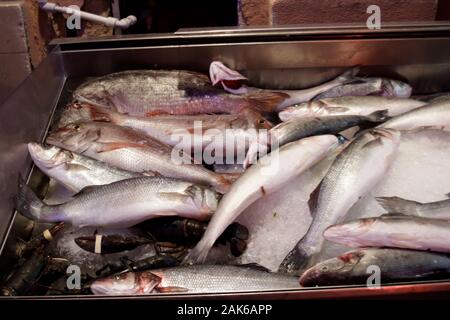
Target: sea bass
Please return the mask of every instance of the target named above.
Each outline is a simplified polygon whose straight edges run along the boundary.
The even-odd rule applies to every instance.
[[[400,141],[400,133],[394,130],[374,129],[361,135],[350,143],[336,158],[325,177],[311,197],[310,208],[313,220],[306,234],[284,260],[280,266],[280,272],[297,273],[315,263],[316,254],[320,252],[324,243],[323,231],[328,227],[343,219],[352,206],[362,197],[371,191],[386,174]],[[318,194],[317,201],[313,198]]]
[[[407,215],[417,216],[426,218],[430,218],[446,220],[450,220],[450,199],[427,203],[423,203],[405,199],[398,197],[377,197],[376,199],[381,206],[389,213],[399,213]]]
[[[348,96],[382,96],[386,97],[409,98],[412,92],[412,87],[406,83],[397,80],[382,78],[355,78],[355,80],[348,83],[333,88],[314,97],[315,100]]]
[[[332,135],[325,135],[306,138],[286,145],[280,148],[277,152],[271,153],[263,157],[254,165],[247,170],[240,176],[221,200],[217,209],[205,233],[197,246],[186,256],[185,261],[189,263],[193,262],[198,263],[204,262],[210,249],[216,240],[229,224],[231,224],[247,207],[260,198],[277,190],[283,186],[286,182],[307,170],[326,156],[328,152],[338,146],[338,139]]]
[[[387,110],[387,116],[392,117],[399,115],[422,106],[426,105],[426,102],[402,98],[393,98],[374,96],[366,96],[362,97],[349,97],[331,98],[307,102],[291,106],[279,113],[279,117],[283,122],[293,118],[318,117],[336,115],[355,115],[366,116],[376,111]]]
[[[91,291],[97,295],[120,295],[149,294],[154,292],[169,293],[178,293],[182,292],[191,293],[212,293],[252,291],[265,291],[270,290],[299,288],[298,279],[295,277],[268,272],[254,268],[245,266],[217,265],[197,265],[193,266],[185,266],[140,272],[129,272],[96,280],[91,285]]]
[[[323,234],[326,239],[338,243],[352,247],[390,247],[450,253],[450,222],[442,220],[416,217],[399,214],[386,214],[379,217],[360,219],[329,227]]]
[[[39,199],[23,181],[19,181],[19,192],[16,198],[16,209],[28,218],[41,222],[66,222],[76,226],[94,226],[112,228],[122,228],[129,227],[146,220],[162,216],[170,216],[174,215],[202,220],[208,219],[217,208],[218,195],[209,189],[187,182],[175,179],[155,177],[140,177],[120,181],[105,185],[88,187],[84,189],[70,200],[64,203],[56,205],[47,205]]]
[[[381,128],[390,128],[400,130],[409,131],[421,129],[435,129],[449,131],[450,129],[450,100],[438,100],[438,101],[413,110],[391,119],[380,125]]]
[[[211,85],[207,76],[196,72],[180,70],[136,70],[134,71],[124,71],[103,76],[87,82],[78,87],[73,94],[75,100],[113,109],[121,113],[125,113],[136,116],[149,116],[161,114],[179,114],[230,113],[236,113],[246,108],[253,108],[262,112],[272,112],[278,104],[288,96],[284,93],[268,91],[248,93],[240,96],[230,94]]]
[[[256,159],[258,151],[268,148],[272,151],[285,144],[310,136],[326,134],[336,134],[348,128],[356,126],[365,126],[372,125],[372,127],[377,123],[384,121],[386,117],[387,110],[381,110],[373,113],[367,116],[352,115],[334,116],[330,116],[314,118],[295,118],[281,123],[274,127],[269,131],[269,135],[260,135],[258,141],[250,146],[243,167],[247,167],[249,163],[253,163]]]
[[[85,187],[92,185],[101,185],[135,177],[143,176],[141,174],[118,169],[107,164],[54,146],[47,146],[37,143],[28,143],[28,149],[31,157],[38,168],[48,176],[54,179],[70,190],[75,192],[79,191]]]
[[[359,70],[357,67],[346,71],[334,79],[314,87],[297,90],[268,90],[252,87],[248,87],[242,84],[242,82],[248,79],[238,72],[227,67],[222,63],[218,61],[213,61],[210,65],[210,69],[209,71],[212,84],[215,85],[220,83],[224,89],[231,93],[238,95],[252,94],[270,92],[277,92],[284,95],[285,97],[276,107],[275,111],[279,111],[291,105],[308,101],[320,94],[337,86],[353,81],[355,75]]]
[[[65,124],[93,121],[108,122],[117,125],[134,129],[143,133],[166,144],[190,152],[200,152],[206,148],[221,149],[231,145],[235,147],[236,152],[244,152],[250,143],[257,138],[259,132],[263,129],[269,129],[273,126],[257,112],[250,109],[246,109],[236,114],[210,115],[163,115],[151,117],[139,117],[122,114],[116,111],[87,104],[74,103],[66,107],[65,114],[60,120],[60,124]],[[238,143],[229,144],[224,143],[225,139],[232,139]]]
[[[380,280],[384,283],[425,280],[433,280],[447,278],[450,274],[450,255],[443,254],[410,250],[392,249],[366,248],[348,252],[338,257],[329,259],[321,262],[304,272],[300,278],[300,284],[306,287],[340,285],[349,285],[366,284],[371,273],[367,273],[371,266],[378,266],[381,272],[380,276]]]
[[[225,177],[208,170],[200,165],[192,164],[191,158],[180,150],[174,150],[169,146],[133,130],[107,123],[94,122],[88,123],[72,124],[54,131],[49,134],[46,140],[47,143],[105,162],[111,165],[124,170],[156,176],[172,177],[207,185],[212,187],[221,192],[228,190],[230,183]]]

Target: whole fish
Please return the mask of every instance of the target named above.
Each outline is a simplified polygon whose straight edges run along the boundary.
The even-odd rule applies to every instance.
[[[353,81],[355,75],[359,70],[357,67],[346,71],[334,79],[314,87],[297,90],[268,90],[252,87],[248,87],[242,84],[242,82],[248,79],[238,72],[227,67],[222,62],[214,61],[210,64],[210,69],[209,71],[212,84],[215,85],[220,83],[225,90],[236,95],[241,95],[271,92],[277,92],[280,94],[284,95],[285,98],[279,102],[273,111],[279,111],[291,105],[308,101],[321,93],[348,82]]]
[[[240,177],[236,181],[220,201],[218,208],[210,222],[206,231],[202,238],[195,248],[189,252],[185,259],[187,263],[198,262],[204,262],[210,249],[218,238],[226,228],[230,224],[250,205],[258,199],[279,189],[288,181],[304,172],[325,157],[329,151],[338,146],[338,139],[332,135],[324,135],[306,138],[281,147],[277,152],[271,153],[260,159],[256,164],[251,167]]]
[[[315,263],[316,255],[321,251],[324,241],[323,233],[326,228],[343,219],[352,206],[362,197],[371,191],[385,175],[389,167],[400,140],[400,133],[394,130],[374,129],[361,135],[350,143],[336,158],[323,180],[311,197],[310,208],[313,220],[306,234],[297,244],[293,250],[289,253],[280,266],[280,272],[297,273]],[[315,196],[318,195],[316,201]]]
[[[78,87],[73,94],[74,98],[79,101],[113,109],[119,112],[137,116],[151,116],[161,114],[179,114],[230,113],[236,113],[246,108],[253,108],[262,112],[270,112],[275,109],[278,104],[286,98],[286,94],[278,92],[265,91],[248,93],[241,96],[233,95],[212,86],[207,76],[196,72],[180,70],[136,70],[119,72],[103,76],[87,82]]]
[[[142,174],[177,178],[213,187],[220,192],[226,192],[231,184],[224,176],[215,173],[199,165],[193,164],[191,158],[179,150],[174,150],[169,146],[133,130],[107,123],[93,122],[89,123],[72,124],[51,132],[46,139],[47,143],[102,161],[121,169]]]
[[[316,100],[348,96],[368,96],[368,95],[389,97],[406,98],[411,97],[412,87],[406,83],[397,80],[382,78],[355,78],[355,80],[343,85],[337,86],[320,94],[313,99]]]
[[[75,226],[99,226],[115,228],[129,227],[146,220],[162,216],[171,216],[175,215],[202,220],[208,219],[217,207],[218,196],[215,192],[191,183],[175,179],[155,177],[140,177],[120,181],[105,185],[88,187],[84,189],[70,200],[64,203],[56,205],[48,205],[41,201],[21,179],[19,183],[19,192],[16,198],[16,209],[28,218],[42,222],[67,222]]]
[[[425,105],[426,102],[402,98],[393,98],[374,96],[354,97],[350,97],[331,98],[312,101],[291,106],[279,113],[279,117],[283,122],[293,118],[297,118],[345,115],[355,115],[366,116],[376,111],[387,110],[387,116],[392,117],[396,116]]]
[[[332,116],[313,118],[293,118],[288,121],[280,123],[269,131],[269,135],[261,135],[259,140],[250,146],[244,164],[245,168],[249,163],[253,163],[256,159],[258,151],[268,148],[273,150],[285,144],[304,138],[315,135],[330,134],[336,134],[348,128],[356,126],[365,126],[384,121],[386,118],[387,110],[379,110],[367,116],[352,115]]]
[[[130,236],[126,237],[122,235],[102,235],[98,234],[91,236],[86,236],[78,237],[74,239],[76,244],[81,248],[89,252],[100,254],[104,254],[115,253],[134,249],[141,245],[148,244],[154,241],[150,239],[145,237],[134,236]]]
[[[298,279],[295,277],[268,272],[245,266],[217,265],[197,265],[193,266],[185,266],[140,272],[129,272],[96,280],[91,285],[91,291],[97,295],[120,295],[149,294],[153,292],[160,292],[167,293],[172,292],[201,293],[214,293],[246,291],[257,291],[299,288]]]
[[[170,146],[176,146],[180,149],[192,152],[200,152],[207,147],[216,149],[223,148],[225,153],[227,144],[222,143],[225,137],[239,143],[230,144],[235,147],[235,150],[245,150],[249,143],[257,138],[260,129],[269,129],[273,126],[257,112],[249,109],[246,109],[236,114],[231,115],[227,114],[217,115],[163,115],[151,117],[139,117],[122,114],[116,111],[87,104],[74,103],[66,107],[66,110],[72,110],[72,112],[67,111],[66,117],[61,119],[60,123],[67,125],[70,120],[73,123],[93,121],[97,121],[108,122],[117,125],[134,129],[143,133]]]
[[[405,199],[398,197],[377,197],[376,199],[381,206],[389,213],[398,213],[426,218],[430,218],[446,220],[450,220],[450,199],[427,203],[423,203]]]
[[[142,176],[141,174],[118,169],[107,164],[54,146],[47,146],[37,143],[28,143],[28,149],[31,157],[37,167],[48,176],[54,179],[72,191],[77,192],[86,187],[92,185],[101,185],[135,177]]]
[[[366,284],[370,275],[370,267],[374,265],[380,267],[380,279],[382,283],[386,283],[438,279],[447,278],[450,274],[450,256],[443,254],[410,250],[392,249],[366,248],[345,253],[338,257],[329,259],[321,262],[304,272],[300,278],[300,284],[306,287],[340,285],[349,285]]]
[[[391,128],[399,130],[409,131],[421,129],[435,129],[449,131],[450,129],[450,100],[438,100],[438,101],[410,111],[399,116],[393,118],[380,125],[381,128]]]
[[[395,214],[386,214],[379,217],[360,219],[329,227],[323,234],[326,239],[334,242],[353,247],[390,247],[450,253],[450,221],[409,216],[393,213]]]

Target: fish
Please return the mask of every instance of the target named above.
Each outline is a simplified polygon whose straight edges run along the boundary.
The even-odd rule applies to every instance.
[[[107,163],[112,166],[124,170],[152,176],[159,176],[176,178],[210,186],[223,193],[229,189],[231,182],[224,176],[213,172],[205,168],[200,164],[195,164],[190,157],[181,150],[175,149],[161,142],[144,135],[131,129],[122,127],[107,123],[97,122],[87,122],[89,123],[71,124],[53,131],[46,137],[46,143]]]
[[[279,118],[283,121],[287,121],[293,118],[298,118],[346,115],[355,115],[366,116],[376,111],[387,110],[387,117],[394,117],[412,110],[423,106],[427,104],[426,102],[411,99],[401,98],[394,98],[375,96],[371,96],[355,97],[349,96],[347,97],[331,98],[307,102],[290,106],[278,114]]]
[[[35,164],[41,171],[51,178],[62,184],[66,188],[74,192],[78,192],[84,188],[91,185],[101,185],[135,177],[143,176],[141,174],[115,168],[103,162],[98,161],[55,146],[48,146],[38,143],[28,143],[28,147],[29,153]]]
[[[386,214],[379,217],[366,218],[352,221],[332,226],[324,231],[323,236],[328,240],[337,243],[352,247],[388,247],[409,249],[438,252],[450,253],[450,222],[443,220],[417,217],[394,213],[392,214]]]
[[[97,234],[92,236],[84,236],[78,237],[74,239],[75,243],[82,249],[92,253],[103,254],[107,254],[120,252],[125,251],[132,250],[142,245],[152,243],[153,240],[145,237],[133,236],[129,236],[117,235],[118,234],[105,235]]]
[[[446,99],[444,100],[438,100],[438,101],[413,110],[393,118],[378,126],[381,128],[391,128],[406,131],[414,131],[424,129],[434,129],[448,131],[450,130],[450,100]]]
[[[295,277],[273,273],[246,266],[218,265],[197,265],[193,266],[184,266],[140,272],[129,272],[116,275],[95,280],[90,287],[93,294],[98,295],[127,295],[159,293],[218,293],[250,291],[264,291],[280,289],[288,289],[299,288],[298,279]]]
[[[238,178],[221,200],[216,211],[211,220],[205,233],[199,242],[188,254],[183,261],[186,263],[200,263],[204,262],[210,249],[221,234],[248,206],[257,200],[281,188],[286,182],[307,170],[322,159],[331,151],[338,146],[338,139],[333,135],[324,135],[306,138],[286,145],[282,147],[276,152],[271,153],[263,157],[254,165],[247,169],[243,175]]]
[[[292,273],[299,273],[314,264],[318,254],[321,250],[324,242],[323,232],[330,226],[344,219],[351,207],[362,197],[369,193],[385,175],[389,168],[400,141],[400,132],[395,130],[373,129],[362,134],[350,143],[336,158],[322,181],[312,194],[309,202],[311,214],[313,220],[307,232],[304,236],[289,253],[279,267],[279,272]]]
[[[284,99],[281,100],[272,111],[280,111],[291,105],[308,101],[314,98],[314,97],[335,87],[354,80],[354,76],[359,72],[359,68],[353,68],[346,71],[334,79],[314,87],[297,90],[268,90],[252,87],[248,87],[242,84],[242,82],[248,79],[238,72],[227,67],[221,61],[213,61],[210,65],[209,74],[213,85],[221,84],[225,90],[236,95],[242,95],[256,93],[277,92],[284,95]]]
[[[396,80],[384,78],[367,78],[355,77],[355,80],[343,85],[337,86],[318,95],[313,99],[316,100],[348,96],[369,96],[367,95],[390,97],[405,98],[409,98],[412,92],[412,88],[409,84]]]
[[[236,113],[246,108],[252,108],[261,112],[272,112],[278,104],[288,96],[284,93],[271,91],[251,92],[244,95],[233,95],[213,86],[206,75],[197,72],[181,70],[133,70],[109,74],[86,82],[78,87],[73,94],[73,100],[108,108],[134,116],[151,116],[163,114],[184,115],[192,115],[210,113]]]
[[[202,151],[206,148],[223,149],[225,153],[227,145],[234,145],[237,154],[241,150],[245,152],[247,144],[256,139],[261,129],[269,130],[273,125],[263,117],[259,112],[249,109],[245,109],[237,114],[205,115],[164,115],[149,117],[140,117],[127,115],[108,109],[87,104],[75,103],[66,107],[66,109],[72,109],[74,113],[81,115],[78,117],[72,116],[70,119],[77,122],[97,121],[106,122],[120,126],[131,128],[159,141],[171,146],[175,146],[190,153]],[[233,144],[222,143],[226,138],[238,142]]]
[[[376,197],[377,202],[389,213],[398,213],[426,218],[430,218],[446,220],[450,220],[450,199],[427,203],[423,203],[405,199],[398,197]]]
[[[19,179],[19,191],[16,197],[16,209],[26,217],[41,222],[66,222],[74,226],[81,227],[90,226],[112,228],[123,228],[130,227],[148,219],[164,216],[178,216],[202,220],[208,220],[217,207],[218,194],[207,188],[188,182],[170,178],[152,177],[140,177],[123,180],[105,185],[86,187],[68,201],[57,205],[48,205],[38,198],[22,179]]]
[[[304,138],[315,135],[330,134],[336,134],[348,128],[356,126],[367,126],[382,122],[387,118],[387,110],[379,110],[367,116],[351,115],[331,116],[308,118],[294,118],[281,123],[274,127],[269,131],[269,135],[261,135],[259,140],[253,143],[249,148],[244,165],[246,167],[255,161],[259,150],[264,150],[268,149],[273,150],[288,143]]]
[[[402,249],[370,248],[366,248],[347,252],[337,257],[325,260],[305,271],[300,278],[300,285],[305,287],[322,286],[367,284],[369,279],[372,274],[370,266],[378,266],[381,272],[380,277],[381,283],[389,283],[411,281],[430,280],[434,280],[446,278],[450,275],[450,256],[446,254]]]

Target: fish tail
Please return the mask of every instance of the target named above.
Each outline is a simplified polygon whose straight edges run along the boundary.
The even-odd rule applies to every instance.
[[[203,264],[205,261],[210,250],[212,246],[207,239],[205,234],[203,237],[191,251],[187,254],[183,260],[183,264],[189,264],[187,265],[198,264]]]
[[[18,193],[15,198],[15,204],[16,210],[26,217],[32,220],[36,220],[42,222],[59,222],[51,207],[46,205],[43,201],[38,198],[37,196],[26,183],[22,177],[19,177],[18,188]]]
[[[360,71],[360,67],[358,65],[347,70],[335,79],[342,84],[345,84],[354,81],[355,79],[356,74]]]
[[[260,91],[250,92],[246,96],[250,103],[250,106],[263,113],[271,112],[275,111],[282,102],[290,97],[288,93],[259,90]]]
[[[15,202],[16,208],[19,212],[28,218],[34,220],[39,220],[41,213],[42,209],[45,205],[36,195],[26,183],[22,177],[19,177],[18,186],[18,193],[15,198]]]
[[[372,113],[367,116],[367,117],[371,122],[375,122],[375,123],[379,122],[383,122],[389,119],[388,114],[388,109],[382,109],[384,110],[379,110]]]
[[[414,201],[407,200],[399,197],[376,197],[377,202],[389,213],[400,213],[404,214],[411,215],[417,214],[418,208],[418,203]]]
[[[282,262],[279,267],[278,272],[282,273],[293,274],[300,276],[303,271],[308,268],[309,265],[311,265],[311,255],[307,253],[308,252],[303,249],[298,245],[292,250],[291,250]]]

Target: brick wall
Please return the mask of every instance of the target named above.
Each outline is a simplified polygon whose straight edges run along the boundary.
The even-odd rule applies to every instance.
[[[238,7],[241,25],[272,25],[334,23],[364,23],[369,15],[366,12],[367,7],[374,4],[380,6],[381,12],[381,21],[389,22],[398,21],[429,21],[435,19],[438,5],[438,0],[320,0],[239,0],[239,6]]]

